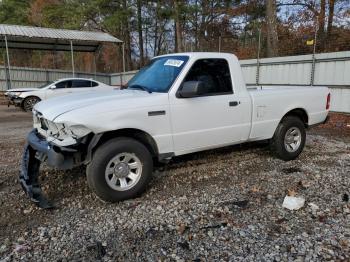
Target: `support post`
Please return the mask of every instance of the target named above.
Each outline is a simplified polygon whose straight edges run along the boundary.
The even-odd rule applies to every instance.
[[[49,83],[50,79],[49,81],[49,70],[45,70],[46,74],[46,83]]]
[[[7,82],[7,89],[11,89],[12,86],[11,73],[10,61],[9,54],[8,44],[7,37],[8,36],[4,35],[6,51],[6,55],[7,67],[5,67],[6,78]]]
[[[222,38],[220,34],[219,39],[219,43],[218,52],[221,52],[221,42]]]
[[[94,75],[96,81],[97,79],[97,72],[96,57],[96,50],[93,54],[93,58],[94,68]]]
[[[257,58],[256,79],[256,85],[259,85],[260,71],[260,55],[261,39],[261,29],[259,29],[258,39],[258,43]]]
[[[71,56],[72,70],[73,77],[75,77],[75,73],[74,60],[74,56],[73,43],[74,42],[70,41],[71,51]]]
[[[125,45],[123,42],[122,47],[122,59],[123,61],[122,60],[123,64],[123,72],[125,72]]]

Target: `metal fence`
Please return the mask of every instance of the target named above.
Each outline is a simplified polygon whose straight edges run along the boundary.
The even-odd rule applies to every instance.
[[[121,85],[125,84],[136,74],[137,70],[133,71],[131,71],[119,73],[114,73],[110,75],[111,80],[110,78],[111,85],[121,86]]]
[[[337,112],[343,112],[350,113],[350,51],[344,51],[342,52],[325,53],[321,54],[293,56],[260,59],[260,61],[256,59],[242,60],[241,65],[245,80],[248,86],[264,85],[265,86],[283,85],[298,86],[329,86],[332,98],[331,110]]]
[[[11,67],[10,72],[6,71],[5,67],[0,66],[0,91],[5,91],[10,84],[11,88],[15,88],[36,87],[43,85],[48,82],[63,78],[68,78],[73,76],[71,71],[58,70],[48,69],[40,69],[20,67]],[[93,73],[79,72],[75,72],[75,77],[88,78],[94,79],[107,84],[111,84],[111,78],[109,74],[105,74],[99,73],[95,74]],[[10,77],[7,75],[10,74]]]
[[[339,86],[343,87],[346,86],[350,87],[350,51],[346,51],[342,52],[326,53],[321,54],[293,56],[269,58],[260,59],[240,60],[246,83],[249,85],[302,85],[309,86],[313,85],[320,86],[330,86],[334,87]]]

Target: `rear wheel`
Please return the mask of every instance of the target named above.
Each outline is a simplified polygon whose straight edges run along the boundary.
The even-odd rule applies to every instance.
[[[136,197],[142,193],[146,188],[151,178],[153,169],[153,161],[150,153],[146,147],[141,143],[133,139],[121,137],[110,140],[98,148],[93,157],[91,162],[87,167],[87,178],[89,186],[95,193],[100,198],[105,201],[114,202]]]
[[[40,98],[34,96],[30,96],[26,98],[25,98],[23,102],[22,107],[24,111],[28,112],[32,111],[33,108],[35,104],[41,101]]]
[[[273,151],[277,157],[281,159],[286,161],[291,160],[297,158],[304,148],[306,137],[305,127],[303,123],[300,118],[293,116],[287,116],[281,121],[276,130],[274,136],[271,141],[271,146]]]

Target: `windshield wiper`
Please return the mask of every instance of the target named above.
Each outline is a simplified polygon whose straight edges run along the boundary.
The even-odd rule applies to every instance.
[[[152,93],[152,91],[146,87],[138,84],[134,84],[130,86],[128,86],[128,88],[133,89],[139,89],[145,91],[149,93]]]

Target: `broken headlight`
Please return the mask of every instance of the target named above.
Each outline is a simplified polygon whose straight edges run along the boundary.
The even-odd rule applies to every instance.
[[[82,125],[73,125],[71,126],[65,126],[65,128],[63,130],[66,134],[71,136],[75,138],[80,138],[85,136],[91,132],[91,130],[86,127]]]
[[[48,129],[47,133],[48,132],[49,136],[51,136],[59,140],[64,140],[68,138],[71,138],[78,139],[85,136],[91,132],[91,130],[82,125],[76,125],[68,126],[62,123],[56,123],[49,121],[47,121]]]

